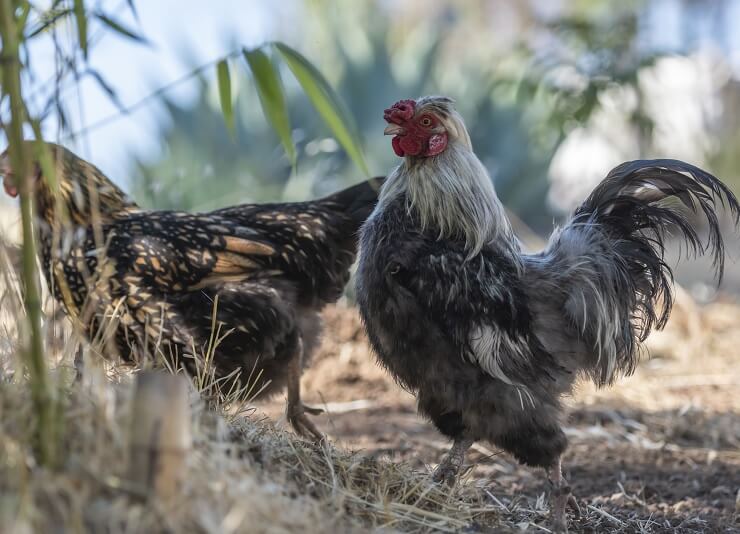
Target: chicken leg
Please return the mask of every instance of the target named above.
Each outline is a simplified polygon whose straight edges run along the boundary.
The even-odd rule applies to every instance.
[[[287,387],[288,395],[286,416],[291,425],[296,432],[303,437],[319,441],[325,438],[324,436],[306,414],[317,415],[324,411],[319,408],[315,408],[306,406],[302,403],[300,395],[300,381],[302,372],[304,351],[302,339],[298,336],[295,353],[288,365],[288,382]]]
[[[436,482],[445,482],[448,486],[453,486],[464,460],[467,451],[473,443],[473,439],[463,438],[455,438],[453,445],[447,455],[434,471],[432,479]]]
[[[576,518],[581,516],[580,508],[574,496],[571,491],[571,487],[567,483],[562,474],[562,469],[561,460],[559,457],[554,466],[548,470],[548,478],[553,486],[551,502],[551,514],[554,532],[567,532],[567,523],[565,513],[566,508],[569,504],[575,512]]]
[[[84,359],[84,355],[83,350],[81,344],[77,349],[75,353],[74,360],[74,366],[75,372],[74,381],[77,383],[81,382],[83,377],[85,364]]]

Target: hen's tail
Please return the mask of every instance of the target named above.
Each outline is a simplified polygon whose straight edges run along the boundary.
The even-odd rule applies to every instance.
[[[332,206],[335,210],[340,211],[349,217],[355,227],[353,232],[357,231],[371,213],[377,203],[379,192],[385,177],[375,177],[330,195],[322,199],[321,202]]]
[[[692,254],[712,254],[718,282],[722,277],[724,266],[724,246],[716,210],[718,202],[732,213],[736,226],[740,217],[740,206],[734,194],[714,176],[692,165],[676,160],[661,159],[626,162],[613,169],[605,179],[575,211],[571,219],[550,244],[549,252],[560,258],[564,272],[569,274],[566,310],[572,321],[580,327],[583,337],[593,345],[594,358],[586,364],[586,370],[599,386],[611,382],[619,372],[630,373],[636,365],[638,343],[645,340],[652,328],[663,328],[671,311],[673,274],[664,259],[665,239],[669,234],[681,236]],[[703,240],[692,216],[700,212],[706,217],[708,236]]]

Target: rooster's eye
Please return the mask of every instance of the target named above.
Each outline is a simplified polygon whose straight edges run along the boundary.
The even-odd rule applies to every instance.
[[[431,118],[427,117],[423,117],[420,122],[421,126],[426,127],[428,127],[432,125],[432,121]]]

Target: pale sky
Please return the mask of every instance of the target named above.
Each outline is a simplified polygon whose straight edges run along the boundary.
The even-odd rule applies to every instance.
[[[107,10],[150,40],[151,46],[143,46],[108,32],[91,51],[90,62],[116,90],[124,105],[131,105],[160,87],[184,75],[196,66],[216,59],[238,46],[252,47],[275,38],[278,34],[290,36],[290,26],[298,23],[295,6],[300,0],[218,0],[210,2],[199,0],[152,0],[135,2],[140,20],[137,25],[123,0],[106,0]],[[126,170],[131,152],[150,157],[158,154],[157,123],[161,119],[155,102],[90,133],[72,147],[83,157],[91,160],[115,181],[122,184],[127,182]],[[648,49],[679,50],[698,43],[682,43],[677,0],[655,0],[642,33],[643,43]],[[116,113],[117,109],[92,80],[88,79],[76,90],[69,90],[68,102],[72,103],[74,131]],[[708,27],[704,29],[711,14],[693,19],[698,35],[696,41],[720,48],[735,68],[736,76],[740,79],[740,32],[734,31],[740,24],[740,0],[732,0],[729,16],[724,17],[724,35],[714,35]],[[48,39],[38,39],[41,45],[33,49],[33,71],[39,80],[46,80],[53,72],[53,57]],[[167,93],[169,97],[185,100],[194,96],[194,85],[186,83]],[[56,125],[48,120],[45,133],[48,140],[57,140]],[[68,34],[75,36],[74,24],[69,23]],[[90,35],[95,34],[95,27],[91,24]]]
[[[162,86],[188,73],[194,67],[219,58],[239,46],[254,47],[271,38],[281,17],[275,3],[268,0],[220,0],[213,2],[198,0],[151,0],[136,2],[139,24],[134,20],[124,2],[105,2],[109,9],[116,9],[117,18],[150,40],[150,46],[141,45],[110,32],[91,48],[90,63],[117,92],[120,100],[126,106],[133,104]],[[73,145],[67,140],[65,144],[96,164],[116,182],[126,183],[125,166],[131,153],[148,154],[157,153],[156,125],[160,119],[155,98],[152,103],[89,133]],[[80,86],[79,90],[69,89],[67,100],[71,106],[75,131],[118,112],[117,108],[92,79],[88,78]],[[54,71],[52,50],[48,39],[42,39],[33,51],[33,69],[40,80],[46,80]],[[179,100],[186,100],[195,96],[193,83],[183,83],[166,94]],[[53,121],[47,121],[45,135],[48,140],[57,140],[57,127]],[[96,33],[91,26],[90,35]]]

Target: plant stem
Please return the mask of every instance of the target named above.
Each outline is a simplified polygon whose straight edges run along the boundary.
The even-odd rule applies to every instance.
[[[6,131],[9,143],[9,153],[13,172],[20,195],[23,241],[23,265],[24,299],[29,330],[29,341],[24,350],[25,364],[28,370],[32,399],[36,416],[35,435],[35,444],[40,465],[50,466],[53,462],[55,447],[54,397],[46,365],[41,328],[40,285],[36,259],[36,246],[33,225],[33,186],[28,157],[30,145],[23,142],[24,106],[22,98],[20,71],[19,38],[20,32],[16,22],[13,0],[0,0],[0,33],[3,45],[1,56],[3,79],[2,91],[9,97],[11,116]]]

